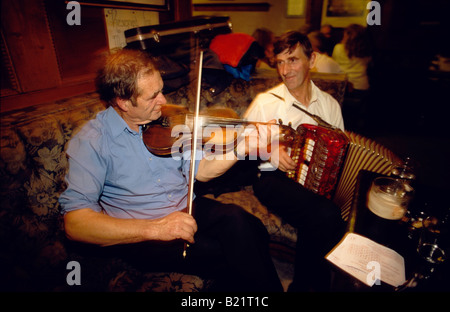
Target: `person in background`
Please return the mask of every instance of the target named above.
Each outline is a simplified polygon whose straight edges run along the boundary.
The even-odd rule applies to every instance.
[[[258,28],[253,32],[252,36],[262,49],[261,56],[256,64],[256,68],[275,68],[275,60],[273,50],[273,44],[275,37],[272,31],[266,28]]]
[[[297,182],[287,177],[286,171],[296,169],[296,163],[289,155],[285,147],[279,145],[278,151],[273,150],[269,161],[262,162],[259,166],[259,173],[253,188],[256,196],[266,207],[280,216],[288,223],[295,227],[298,232],[298,239],[296,244],[295,269],[293,281],[288,290],[293,291],[330,291],[330,281],[331,277],[330,266],[324,257],[339,241],[344,233],[344,223],[341,217],[340,210],[332,201],[305,188]],[[284,82],[266,91],[257,95],[244,115],[245,120],[260,122],[267,122],[271,120],[282,120],[284,124],[292,123],[294,130],[302,123],[317,124],[313,119],[295,106],[294,103],[313,114],[317,115],[330,124],[344,130],[344,124],[339,103],[329,94],[320,90],[313,82],[310,77],[310,71],[314,64],[316,57],[307,36],[298,31],[289,31],[281,36],[274,44],[274,50],[278,73]]]
[[[335,46],[333,52],[332,57],[340,66],[343,71],[347,74],[348,82],[342,109],[349,130],[361,132],[365,128],[370,117],[370,98],[369,94],[370,90],[370,77],[369,73],[372,66],[372,43],[365,27],[357,24],[350,24],[344,31],[342,41]]]
[[[324,36],[324,37],[329,39],[332,38],[333,27],[329,24],[325,24],[321,26],[320,31]]]
[[[356,90],[356,92],[369,90],[370,86],[368,72],[368,68],[372,59],[372,50],[371,43],[367,34],[365,27],[357,24],[351,24],[344,30],[342,42],[336,44],[333,50],[332,57],[340,66],[343,71],[347,73],[350,86],[349,92]]]
[[[323,34],[319,31],[313,31],[308,34],[308,38],[310,41],[315,54],[316,54],[316,59],[314,67],[313,66],[312,71],[327,73],[343,73],[343,72],[338,63],[325,52],[324,47],[325,38]]]
[[[143,125],[159,118],[166,99],[162,93],[163,81],[155,63],[144,51],[122,49],[110,55],[98,78],[98,88],[101,98],[108,104],[108,108],[98,114],[96,118],[90,121],[70,140],[67,150],[69,170],[66,176],[67,188],[59,198],[64,219],[66,235],[72,240],[103,248],[101,252],[119,257],[144,272],[177,272],[193,274],[216,280],[214,291],[282,291],[282,287],[269,252],[267,231],[261,221],[238,206],[224,204],[202,197],[195,197],[193,215],[187,213],[190,164],[190,154],[182,157],[159,156],[150,152],[143,141]],[[198,160],[195,169],[195,178],[199,181],[207,181],[223,174],[236,162],[238,158],[210,159],[203,157]],[[183,259],[184,243],[190,244]]]

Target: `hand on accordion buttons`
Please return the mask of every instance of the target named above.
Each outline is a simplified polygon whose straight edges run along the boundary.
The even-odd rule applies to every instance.
[[[272,148],[270,160],[271,164],[280,170],[284,172],[295,169],[296,165],[295,161],[290,157],[286,150],[286,146],[284,145],[277,144],[272,146]]]

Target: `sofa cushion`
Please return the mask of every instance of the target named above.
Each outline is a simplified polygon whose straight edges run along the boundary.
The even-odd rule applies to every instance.
[[[1,115],[1,147],[0,156],[1,188],[0,192],[1,202],[0,226],[2,251],[2,269],[8,270],[5,276],[15,280],[8,286],[13,287],[46,290],[54,281],[56,268],[64,269],[65,262],[67,262],[67,252],[63,242],[65,238],[62,219],[59,210],[58,198],[64,187],[64,177],[68,166],[64,151],[65,145],[74,132],[104,107],[95,94],[86,95],[6,113]]]

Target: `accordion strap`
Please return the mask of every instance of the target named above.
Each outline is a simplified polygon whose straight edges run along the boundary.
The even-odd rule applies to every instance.
[[[320,117],[316,115],[309,112],[301,107],[295,103],[292,103],[292,105],[296,108],[300,110],[309,116],[314,120],[316,121],[318,125],[323,127],[335,130],[336,128],[336,127],[330,124],[325,121]],[[284,101],[285,101],[284,98],[271,92],[268,92],[272,95]]]

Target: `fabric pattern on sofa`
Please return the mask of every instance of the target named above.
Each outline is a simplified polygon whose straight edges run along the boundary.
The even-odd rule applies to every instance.
[[[87,120],[94,117],[104,107],[93,94],[45,105],[32,107],[2,115],[1,164],[0,168],[1,176],[1,201],[2,213],[0,217],[2,244],[2,276],[15,280],[9,285],[2,284],[2,287],[14,286],[32,290],[36,289],[46,290],[45,285],[53,283],[55,268],[65,269],[62,262],[68,255],[64,245],[63,221],[59,211],[58,198],[64,186],[64,180],[67,164],[64,147],[73,132]]]

